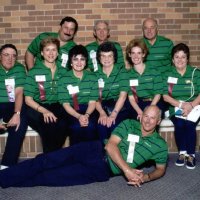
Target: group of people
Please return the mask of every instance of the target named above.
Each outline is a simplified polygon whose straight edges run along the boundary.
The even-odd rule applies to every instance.
[[[85,46],[75,43],[73,39],[78,29],[78,22],[73,17],[66,17],[61,20],[58,33],[41,33],[29,45],[25,54],[25,60],[27,69],[17,61],[17,48],[12,44],[5,44],[0,49],[0,116],[3,120],[0,126],[1,130],[7,130],[8,136],[4,154],[1,162],[0,183],[1,187],[18,186],[53,185],[60,186],[91,183],[97,181],[107,181],[110,176],[123,174],[130,185],[139,186],[145,182],[157,179],[165,174],[167,159],[167,144],[158,134],[157,127],[164,115],[163,113],[169,109],[169,116],[175,127],[175,137],[179,153],[176,165],[194,169],[195,165],[196,128],[198,121],[192,121],[187,118],[189,114],[200,102],[200,73],[198,69],[189,65],[189,47],[185,44],[181,43],[174,46],[172,41],[158,34],[158,25],[156,20],[151,18],[144,19],[142,28],[144,37],[131,40],[127,46],[125,54],[128,65],[126,66],[122,49],[119,43],[109,40],[110,34],[108,21],[100,20],[95,23],[93,33],[96,40]],[[44,154],[39,155],[35,158],[17,164],[21,147],[28,125],[38,132],[41,138]],[[148,160],[155,160],[155,169],[147,174],[136,168]],[[70,147],[62,148],[67,136],[70,140]],[[59,176],[59,180],[55,177]]]

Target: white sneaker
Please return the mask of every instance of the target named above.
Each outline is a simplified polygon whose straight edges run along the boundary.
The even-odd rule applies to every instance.
[[[8,168],[8,166],[2,165],[0,165],[0,170],[2,170]]]

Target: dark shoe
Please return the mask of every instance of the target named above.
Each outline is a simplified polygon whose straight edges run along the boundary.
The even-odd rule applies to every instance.
[[[194,157],[191,155],[189,155],[186,160],[186,168],[189,169],[195,169],[196,164],[196,160],[195,157]]]
[[[175,163],[176,166],[184,166],[185,162],[185,158],[186,158],[184,154],[180,154],[178,158]]]

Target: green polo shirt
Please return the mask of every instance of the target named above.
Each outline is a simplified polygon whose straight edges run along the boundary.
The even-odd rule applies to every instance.
[[[91,101],[96,101],[98,98],[98,82],[96,77],[92,72],[85,70],[83,71],[83,75],[82,79],[78,78],[74,75],[73,70],[69,70],[59,81],[59,85],[58,92],[59,101],[61,104],[66,103],[70,103],[70,105],[73,105],[73,101],[72,94],[70,94],[69,86],[74,86],[72,87],[78,86],[79,92],[77,93],[78,103],[81,104],[88,104],[90,100]]]
[[[152,69],[147,66],[146,65],[144,72],[141,74],[139,74],[133,67],[129,72],[129,80],[137,80],[138,82],[138,86],[135,86],[136,90],[137,96],[141,98],[151,98],[153,99],[155,95],[159,94],[163,94],[163,80],[161,75],[158,70]],[[130,85],[130,81],[129,83],[129,91],[128,95],[130,96],[134,96],[133,95]]]
[[[0,103],[4,103],[9,102],[8,94],[6,89],[5,80],[8,79],[14,79],[15,87],[15,88],[20,87],[24,87],[26,77],[26,73],[25,68],[23,65],[17,62],[16,62],[14,66],[8,71],[5,70],[1,64],[0,67]]]
[[[152,160],[157,164],[163,165],[167,163],[168,151],[167,143],[165,141],[156,131],[151,134],[147,136],[143,137],[141,131],[141,124],[137,121],[131,119],[127,119],[119,124],[114,130],[111,135],[115,135],[119,137],[120,137],[121,140],[118,146],[123,159],[126,161],[127,159],[128,151],[130,143],[127,139],[129,134],[133,134],[137,136],[139,136],[139,142],[135,144],[135,148],[134,153],[133,162],[127,164],[132,168],[136,168],[147,161]],[[108,161],[113,174],[117,175],[123,173],[111,159],[108,155]]]
[[[179,74],[174,66],[171,69],[168,73],[166,73],[164,81],[164,94],[168,94],[168,89],[169,85],[168,81],[168,77],[177,78],[177,83],[173,85],[172,90],[172,97],[177,100],[188,101],[190,102],[194,100],[200,93],[200,72],[197,68],[194,72],[194,70],[195,68],[189,65],[187,65],[185,74],[182,76]],[[170,116],[174,115],[174,107],[170,105],[169,109],[170,113]],[[193,82],[194,90],[194,95],[192,96],[191,97],[192,89],[192,82]],[[193,80],[192,79],[192,73],[193,75]]]
[[[169,68],[171,65],[171,59],[172,61],[171,55],[171,51],[173,47],[173,42],[169,39],[162,36],[158,35],[154,44],[152,46],[146,38],[143,38],[144,41],[147,46],[149,52],[146,58],[146,64],[151,67],[157,69],[155,70],[159,70],[161,74],[166,72]]]
[[[28,47],[28,51],[36,57],[36,65],[38,61],[42,61],[42,58],[40,48],[40,42],[44,39],[48,37],[52,37],[57,38],[59,37],[58,33],[52,32],[45,32],[40,34],[34,39],[33,40]],[[60,45],[58,58],[57,60],[57,64],[63,67],[67,67],[67,61],[65,65],[64,64],[62,65],[63,60],[63,56],[66,55],[68,56],[68,53],[70,49],[76,45],[74,41],[70,40],[72,41],[68,41],[65,45],[61,46]]]
[[[93,49],[94,53],[95,51],[96,53],[99,46],[100,45],[96,42],[98,41],[95,41],[86,45],[86,48],[88,52],[88,66],[91,71],[94,71],[94,68],[91,57],[90,58],[90,53]],[[120,66],[125,66],[124,58],[122,49],[120,44],[116,42],[113,42],[112,40],[112,42],[117,50],[117,53],[118,57],[117,62],[116,64]],[[100,66],[98,63],[98,68],[100,68]]]
[[[38,62],[28,73],[26,80],[25,90],[24,92],[25,96],[29,96],[33,98],[34,100],[35,101],[41,103],[47,103],[49,104],[58,102],[58,80],[66,73],[66,69],[61,67],[57,67],[53,80],[51,70],[47,67],[41,62],[40,63]],[[47,100],[41,100],[40,97],[39,83],[37,79],[38,78],[40,78],[43,77],[44,84],[45,98]]]
[[[119,67],[118,65],[114,65],[113,69],[111,73],[107,78],[107,76],[102,70],[102,68],[98,68],[100,69],[94,73],[96,74],[98,80],[101,79],[104,81],[104,87],[102,91],[102,100],[107,100],[112,99],[117,100],[121,91],[128,92],[129,89],[128,84],[128,75],[127,70],[123,67]]]

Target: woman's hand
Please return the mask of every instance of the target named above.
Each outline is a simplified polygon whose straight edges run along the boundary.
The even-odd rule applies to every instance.
[[[143,113],[143,111],[141,110],[137,113],[138,115],[137,116],[137,120],[139,120],[141,122],[142,117]]]
[[[113,110],[109,117],[107,119],[107,126],[108,128],[115,124],[115,122],[118,112],[115,110]]]
[[[53,113],[47,110],[47,111],[43,113],[44,121],[46,123],[51,123],[49,122],[53,123],[51,122],[56,122],[57,118]]]
[[[191,111],[193,108],[192,104],[189,102],[183,102],[181,107],[183,111],[183,116],[187,116]]]
[[[16,126],[15,132],[16,131],[17,131],[20,125],[20,114],[15,113],[9,121],[7,125],[7,127],[12,127]]]
[[[107,120],[108,116],[104,113],[105,114],[100,114],[98,121],[99,124],[106,126],[107,124]]]
[[[78,119],[81,127],[85,127],[88,126],[89,122],[89,117],[86,113],[85,115],[80,115],[79,119]]]
[[[0,129],[6,130],[7,129],[5,125],[4,124],[0,124]]]

